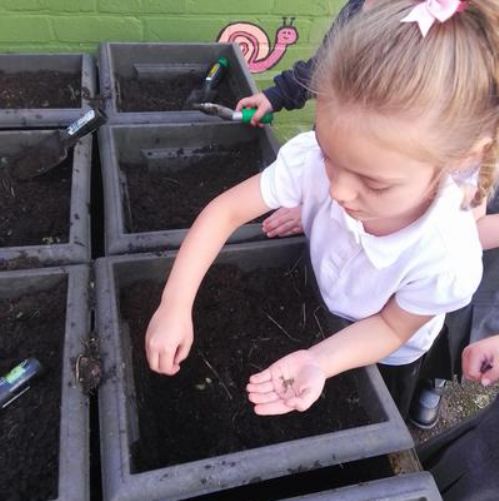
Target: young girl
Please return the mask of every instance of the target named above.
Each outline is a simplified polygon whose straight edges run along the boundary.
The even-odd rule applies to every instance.
[[[320,54],[320,49],[308,62],[298,61],[291,70],[285,71],[274,78],[274,86],[252,96],[244,98],[238,103],[237,108],[247,106],[258,108],[252,121],[257,122],[260,116],[269,111],[279,111],[283,106],[288,110],[303,107],[306,100],[312,96],[310,91],[312,71]],[[452,173],[454,180],[464,190],[463,205],[473,208],[483,250],[499,247],[499,214],[485,214],[485,199],[480,207],[474,207],[476,201],[474,196],[478,186],[478,166],[473,166],[468,170]],[[431,428],[437,423],[439,411],[446,380],[440,378],[420,380],[412,403],[409,417],[412,423],[424,429]],[[262,222],[262,229],[268,238],[287,236],[303,233],[303,227],[301,221],[301,208],[281,208],[275,211]],[[443,356],[449,358],[450,366],[446,373],[446,378],[451,378],[454,373],[459,371],[458,352],[468,331],[460,326],[456,331],[455,327],[449,334],[452,338],[451,343],[441,339],[442,344],[448,344],[449,348],[445,349]],[[336,23],[345,23],[360,10],[370,8],[378,0],[349,0],[335,20],[325,41],[332,35]],[[442,358],[442,353],[434,350],[433,358]],[[452,317],[446,326],[459,324]],[[428,366],[431,362],[431,358],[425,361]]]
[[[270,208],[302,206],[302,222],[310,244],[310,257],[321,294],[331,312],[355,322],[310,349],[291,353],[251,378],[247,388],[257,414],[279,414],[309,408],[320,395],[326,378],[355,367],[382,362],[383,373],[403,415],[406,415],[423,355],[428,351],[442,326],[444,314],[468,304],[481,279],[481,247],[471,211],[461,209],[462,193],[450,174],[481,164],[479,197],[487,194],[495,167],[498,128],[497,65],[499,8],[494,0],[413,2],[409,0],[387,0],[362,13],[334,32],[334,43],[328,46],[313,78],[318,97],[315,131],[299,135],[282,147],[276,161],[266,170],[217,197],[200,213],[179,251],[159,304],[146,332],[146,353],[151,370],[170,375],[177,373],[193,342],[192,305],[202,278],[230,234],[241,225],[267,212]]]

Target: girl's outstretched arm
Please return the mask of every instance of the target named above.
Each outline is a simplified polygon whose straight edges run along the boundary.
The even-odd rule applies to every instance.
[[[399,307],[393,297],[380,313],[356,322],[307,350],[300,350],[282,358],[263,371],[250,377],[250,381],[247,387],[249,400],[255,404],[255,413],[262,415],[284,414],[294,410],[303,411],[309,408],[320,396],[326,379],[350,369],[376,363],[400,347],[421,327],[433,317],[412,314]]]
[[[223,193],[208,204],[198,216],[185,238],[177,255],[163,292],[160,304],[149,324],[146,334],[146,355],[151,370],[171,376],[179,371],[181,363],[188,355],[193,339],[192,317],[191,312],[196,293],[205,274],[229,236],[241,225],[263,214],[269,210],[262,199],[260,187],[260,173]]]

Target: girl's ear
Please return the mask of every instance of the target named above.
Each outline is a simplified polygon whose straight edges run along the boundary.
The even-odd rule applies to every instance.
[[[468,163],[473,162],[479,165],[482,161],[485,150],[493,144],[494,140],[489,136],[485,136],[478,140],[474,145],[470,151],[467,157]]]
[[[467,155],[461,160],[453,165],[451,172],[456,173],[462,172],[463,174],[471,168],[478,167],[482,162],[485,150],[493,144],[493,139],[489,135],[478,140],[473,146]]]

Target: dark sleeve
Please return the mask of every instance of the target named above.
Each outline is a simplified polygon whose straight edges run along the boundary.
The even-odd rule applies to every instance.
[[[306,61],[297,61],[290,70],[285,70],[274,78],[274,86],[267,88],[263,92],[272,105],[273,111],[279,111],[283,108],[290,110],[303,108],[310,96],[309,89],[310,80],[314,69],[317,56],[317,51],[313,57]],[[351,18],[355,13],[359,11],[364,3],[364,0],[349,0],[347,4],[343,7],[323,40],[326,41],[330,32],[338,22],[342,22]]]

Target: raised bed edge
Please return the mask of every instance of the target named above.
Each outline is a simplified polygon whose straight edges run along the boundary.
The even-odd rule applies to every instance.
[[[261,480],[289,475],[291,471],[318,461],[323,466],[327,466],[414,447],[411,436],[384,384],[377,368],[373,366],[364,368],[387,418],[384,422],[334,433],[334,454],[331,453],[331,441],[324,440],[324,435],[269,446],[173,466],[139,474],[131,474],[128,440],[127,404],[122,383],[125,377],[124,364],[119,341],[114,333],[119,315],[114,297],[116,293],[113,280],[113,263],[151,261],[158,260],[158,254],[141,254],[129,256],[116,256],[98,259],[96,263],[97,291],[97,326],[102,348],[105,352],[105,369],[116,375],[112,378],[107,378],[99,392],[99,407],[104,501],[140,501],[146,493],[151,499],[178,500],[250,483],[253,478]],[[221,258],[245,249],[273,251],[282,247],[282,241],[227,245],[221,253]],[[351,444],[361,438],[369,443],[370,450],[351,454]],[[287,246],[304,247],[303,239],[288,240]],[[194,485],[193,479],[203,477],[207,481],[202,486]],[[175,256],[175,252],[169,251],[161,255],[170,260]],[[314,449],[313,461],[306,449]],[[228,462],[236,462],[236,467],[227,468]],[[358,430],[356,437],[352,430]],[[305,440],[308,447],[302,447]]]
[[[117,162],[118,154],[113,135],[113,130],[149,127],[155,130],[159,127],[164,128],[166,132],[169,127],[175,128],[182,127],[200,127],[200,124],[159,124],[135,125],[107,125],[99,129],[98,135],[104,193],[104,212],[105,220],[104,229],[105,255],[117,255],[130,253],[153,252],[157,250],[176,249],[180,246],[187,233],[188,229],[179,229],[137,233],[125,233],[124,210],[123,210],[119,176],[119,166]],[[261,223],[252,223],[243,226],[235,231],[229,238],[228,243],[236,243],[249,241],[262,237]],[[279,148],[278,143],[270,128],[265,128],[262,132],[264,139],[277,156]],[[223,123],[209,124],[222,130],[226,127],[246,127],[242,125]]]
[[[80,117],[91,108],[90,100],[82,96],[82,106],[79,108],[56,108],[48,109],[44,108],[28,109],[0,109],[0,129],[20,128],[29,127],[61,127],[66,126]],[[62,53],[58,54],[45,54],[51,57],[68,57],[80,56],[82,60],[81,73],[81,85],[89,90],[89,95],[90,99],[94,98],[96,94],[97,76],[96,68],[94,59],[92,55],[84,53]],[[39,56],[39,54],[21,53],[19,54],[9,54],[9,56]]]
[[[39,266],[57,266],[71,264],[80,264],[89,262],[91,258],[90,199],[92,152],[92,136],[90,135],[82,138],[75,146],[73,152],[73,171],[72,175],[69,223],[69,237],[67,243],[5,247],[0,247],[0,263],[14,265],[15,268],[27,266],[23,263],[27,260],[39,261]],[[29,261],[28,266],[35,266],[34,262]],[[6,131],[3,133],[15,133],[16,131]],[[18,259],[21,265],[14,264]]]
[[[283,499],[280,501],[442,501],[442,497],[438,491],[436,484],[432,476],[429,472],[418,472],[391,477],[373,481],[309,495]]]
[[[243,78],[249,88],[249,95],[256,94],[258,90],[239,47],[236,43],[167,43],[163,42],[149,43],[104,42],[99,45],[98,56],[100,91],[105,99],[105,108],[109,124],[143,124],[166,123],[181,123],[204,122],[211,123],[221,121],[216,117],[210,116],[198,111],[120,112],[116,106],[116,92],[113,84],[114,76],[112,65],[112,47],[129,45],[140,46],[174,46],[197,47],[201,50],[207,47],[219,47],[221,51],[232,52],[231,56],[235,58],[243,74]]]
[[[90,447],[89,440],[89,398],[83,394],[75,379],[74,364],[78,354],[82,352],[83,346],[82,342],[87,338],[90,332],[89,285],[90,271],[88,265],[73,265],[73,266],[0,272],[0,280],[11,280],[28,276],[45,277],[56,275],[67,275],[68,279],[64,346],[63,350],[61,407],[59,469],[58,501],[90,501],[89,451]]]

